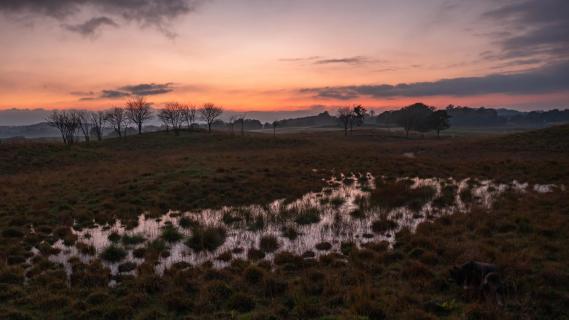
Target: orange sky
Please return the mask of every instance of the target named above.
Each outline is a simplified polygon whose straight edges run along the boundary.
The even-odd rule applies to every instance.
[[[48,14],[33,7],[13,9],[0,8],[4,13],[0,18],[0,108],[79,108],[99,109],[122,104],[126,97],[104,98],[104,91],[129,93],[125,87],[151,83],[165,88],[164,92],[148,95],[147,99],[157,104],[174,101],[199,104],[210,101],[238,110],[279,110],[320,105],[335,105],[357,103],[379,107],[401,106],[420,100],[440,107],[451,103],[478,106],[520,106],[524,108],[538,108],[566,105],[569,100],[568,87],[525,94],[495,91],[458,94],[385,96],[359,95],[351,99],[328,98],[301,90],[307,88],[409,84],[467,77],[484,77],[491,74],[509,74],[534,69],[559,61],[559,57],[541,53],[536,56],[495,58],[506,51],[497,35],[509,29],[497,19],[480,18],[505,5],[498,2],[484,1],[467,3],[447,0],[407,1],[351,1],[329,0],[302,1],[212,0],[198,4],[196,10],[182,13],[166,13],[167,25],[144,17],[137,20],[121,19],[122,8],[77,7],[69,14]],[[109,17],[114,24],[104,24],[90,33],[80,34],[69,27],[79,25],[93,17]],[[46,0],[57,4],[65,1]]]

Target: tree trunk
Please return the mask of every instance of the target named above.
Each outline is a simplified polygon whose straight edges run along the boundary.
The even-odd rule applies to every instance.
[[[142,133],[142,122],[138,123],[138,134],[141,135]]]
[[[208,132],[211,133],[211,128],[212,124],[210,123],[208,123]]]

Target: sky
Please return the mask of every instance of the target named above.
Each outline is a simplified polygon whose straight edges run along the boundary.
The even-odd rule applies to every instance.
[[[569,14],[569,1],[565,0],[397,0],[17,0],[0,0],[0,109],[61,109],[66,108],[103,109],[122,105],[130,95],[143,95],[157,107],[172,101],[195,104],[212,102],[237,111],[310,110],[358,103],[373,108],[396,108],[420,101],[439,107],[451,104],[494,107],[513,107],[524,111],[569,107]]]

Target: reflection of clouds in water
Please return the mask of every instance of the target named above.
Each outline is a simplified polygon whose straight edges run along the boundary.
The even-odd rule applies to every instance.
[[[287,251],[299,255],[311,250],[316,257],[328,252],[340,252],[342,242],[352,242],[359,246],[368,242],[386,241],[391,245],[396,241],[395,234],[405,227],[414,232],[419,224],[446,215],[467,211],[473,205],[489,209],[497,196],[507,191],[521,192],[532,191],[544,193],[564,188],[553,185],[535,185],[531,189],[528,184],[515,181],[509,184],[499,184],[488,180],[480,181],[472,179],[461,180],[432,178],[401,178],[390,181],[409,183],[411,189],[430,186],[434,191],[434,197],[415,210],[404,207],[390,209],[360,208],[360,204],[366,204],[377,182],[371,174],[334,178],[326,181],[327,185],[322,191],[309,193],[291,202],[278,200],[266,205],[254,205],[242,207],[224,207],[220,209],[207,209],[196,212],[184,212],[171,211],[158,219],[139,216],[137,227],[128,229],[117,220],[114,224],[73,231],[78,237],[78,242],[95,247],[95,255],[84,254],[75,246],[65,246],[61,239],[52,246],[61,250],[56,254],[49,256],[50,260],[64,265],[69,274],[71,270],[70,258],[75,257],[84,263],[89,263],[111,244],[108,236],[113,234],[133,236],[140,235],[146,240],[142,243],[124,246],[129,255],[123,260],[139,265],[145,261],[132,255],[135,249],[145,247],[149,242],[160,238],[164,226],[171,224],[186,238],[192,235],[191,227],[186,229],[180,226],[180,219],[184,217],[199,222],[201,226],[224,227],[227,231],[225,243],[213,251],[195,252],[180,241],[169,245],[169,256],[160,258],[155,271],[160,274],[175,263],[184,262],[194,265],[210,262],[219,269],[231,263],[217,259],[221,253],[231,252],[232,258],[246,259],[249,248],[258,248],[262,236],[272,235],[278,239],[279,247],[274,253],[267,253],[265,259],[272,260],[276,253]],[[376,233],[372,232],[372,223],[381,218],[396,222],[395,226],[389,230]],[[303,225],[295,222],[295,218],[305,212],[319,212],[319,222]],[[433,200],[442,195],[444,188],[449,186],[455,190],[447,206],[434,205]],[[283,226],[295,229],[299,235],[293,240],[283,236]],[[103,262],[115,276],[119,272],[119,263]],[[332,246],[327,252],[315,249],[316,245],[325,241]],[[465,202],[460,195],[467,191],[471,196],[471,201]],[[362,215],[350,215],[357,210],[363,211]],[[135,270],[125,274],[137,274]],[[381,182],[388,181],[382,177]]]

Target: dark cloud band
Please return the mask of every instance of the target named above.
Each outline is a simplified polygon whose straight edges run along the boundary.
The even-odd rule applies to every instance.
[[[363,96],[378,98],[405,97],[419,97],[444,95],[453,96],[470,96],[490,94],[503,94],[516,95],[549,93],[569,90],[569,61],[521,72],[509,74],[495,74],[478,77],[467,77],[441,80],[430,82],[422,82],[392,85],[385,84],[373,85],[349,86],[300,89],[301,93],[314,95],[319,98],[329,99],[346,100],[354,99]]]
[[[7,14],[28,14],[51,17],[59,20],[63,20],[84,10],[94,13],[97,15],[81,24],[71,25],[65,25],[66,29],[85,35],[92,35],[101,25],[116,25],[116,19],[121,19],[138,22],[142,26],[154,26],[165,33],[171,35],[167,28],[171,20],[194,11],[204,0],[14,0],[0,0],[0,12]]]

